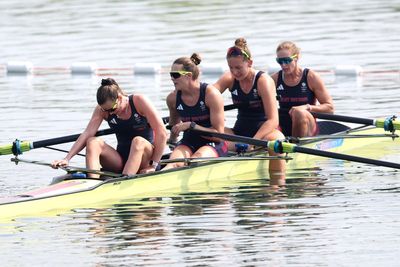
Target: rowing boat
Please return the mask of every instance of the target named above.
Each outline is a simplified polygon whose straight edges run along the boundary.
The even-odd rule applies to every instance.
[[[265,157],[265,149],[255,153],[236,156],[224,159],[186,159],[187,166],[181,168],[147,174],[143,174],[126,177],[109,177],[105,180],[71,177],[54,184],[13,196],[0,199],[0,215],[2,219],[32,216],[44,213],[58,214],[81,208],[93,208],[113,205],[128,199],[138,199],[157,196],[162,192],[191,192],[194,185],[205,184],[211,188],[222,183],[235,183],[237,178],[246,175],[254,179],[265,179],[268,175],[269,157]],[[348,130],[325,136],[316,137],[303,140],[298,147],[314,151],[330,151],[326,153],[359,153],[361,147],[368,147],[374,144],[388,145],[390,141],[398,148],[399,142],[396,134],[382,135],[382,129],[374,127],[362,127]],[[320,155],[301,153],[295,153],[292,159],[288,158],[287,169],[294,169],[316,167],[315,160],[321,160]],[[362,156],[377,157],[378,153],[369,151]],[[392,163],[394,167],[398,169],[398,164]],[[389,151],[380,151],[384,153]]]

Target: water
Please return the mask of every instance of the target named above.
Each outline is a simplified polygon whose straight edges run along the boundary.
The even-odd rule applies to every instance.
[[[3,266],[48,266],[61,265],[92,266],[170,265],[183,266],[232,264],[236,266],[285,265],[316,266],[324,265],[397,266],[400,219],[399,194],[399,173],[394,170],[351,163],[322,160],[316,163],[316,170],[299,170],[289,173],[286,187],[278,189],[270,188],[267,179],[258,180],[244,177],[242,182],[211,191],[203,188],[191,193],[153,198],[105,209],[84,209],[54,217],[22,219],[0,225],[0,252]],[[246,37],[258,68],[265,69],[274,62],[274,50],[281,40],[294,40],[302,49],[301,65],[320,70],[332,70],[339,64],[361,65],[365,71],[362,77],[340,77],[324,72],[323,77],[334,99],[337,113],[365,117],[383,117],[399,113],[398,105],[400,42],[400,3],[396,1],[345,1],[339,0],[322,3],[318,1],[189,1],[51,1],[1,1],[0,6],[0,63],[16,60],[28,60],[38,67],[67,67],[76,62],[89,61],[106,68],[130,68],[135,63],[160,63],[165,71],[175,58],[197,52],[203,55],[204,63],[223,63],[226,50],[239,35]],[[24,140],[39,140],[81,132],[90,118],[95,103],[95,93],[102,76],[72,76],[68,74],[13,76],[3,72],[0,76],[0,108],[0,144],[6,144],[17,138]],[[46,167],[24,164],[16,166],[9,162],[9,156],[1,156],[0,161],[0,196],[18,193],[46,185],[52,177],[63,173]],[[173,86],[164,70],[160,75],[113,75],[127,92],[144,93],[154,102],[163,117],[168,115],[164,99]],[[25,158],[49,161],[65,156],[61,152],[39,149],[23,154]],[[382,159],[399,162],[399,147],[389,147],[393,152]],[[202,80],[213,83],[219,76],[207,75]],[[83,166],[83,159],[76,156],[71,164]],[[235,115],[227,112],[227,123],[232,123]],[[107,137],[108,142],[116,143],[112,137]],[[386,71],[377,75],[373,70]],[[68,144],[59,147],[70,149]]]

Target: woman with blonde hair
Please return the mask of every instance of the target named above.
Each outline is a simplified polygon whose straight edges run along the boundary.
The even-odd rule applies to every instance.
[[[316,136],[319,132],[318,125],[311,112],[333,113],[334,108],[332,99],[321,78],[316,72],[307,68],[301,68],[298,61],[301,57],[300,49],[292,41],[285,41],[278,45],[276,52],[277,56],[276,60],[282,69],[271,76],[275,82],[280,106],[280,112],[279,116],[280,126],[283,132],[287,136],[301,137],[308,136]]]

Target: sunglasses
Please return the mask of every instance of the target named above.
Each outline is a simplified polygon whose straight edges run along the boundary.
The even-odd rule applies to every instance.
[[[243,56],[247,59],[249,60],[251,59],[249,54],[245,51],[235,46],[234,46],[230,48],[229,48],[227,52],[227,57],[234,56]]]
[[[183,75],[185,75],[190,73],[192,72],[186,71],[171,71],[170,74],[171,78],[177,79],[179,78]]]
[[[117,103],[118,97],[114,102],[111,108],[109,109],[104,109],[101,107],[100,107],[103,112],[107,112],[109,113],[114,112],[117,108]]]
[[[290,64],[294,59],[295,58],[297,57],[297,54],[291,56],[290,57],[286,57],[276,58],[277,63],[281,65],[284,64]]]

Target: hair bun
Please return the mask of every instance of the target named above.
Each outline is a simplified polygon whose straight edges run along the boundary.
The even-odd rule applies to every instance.
[[[101,85],[103,86],[107,86],[111,85],[116,84],[115,80],[111,78],[105,78],[107,79],[102,79],[101,81]]]
[[[247,46],[247,42],[245,38],[241,37],[242,38],[237,38],[235,41],[235,46],[242,48],[248,47]]]
[[[110,79],[102,79],[101,82],[102,87],[103,86],[107,86],[113,84],[108,80]]]
[[[201,58],[199,54],[195,53],[193,53],[191,57],[190,56],[190,60],[196,65],[199,65],[201,62]]]

